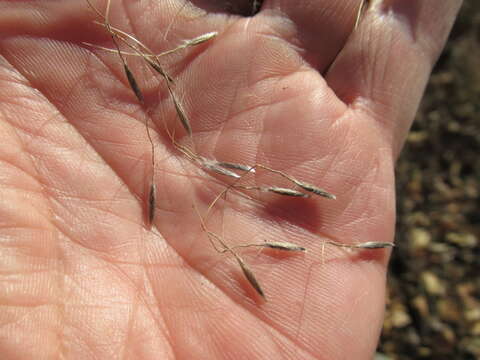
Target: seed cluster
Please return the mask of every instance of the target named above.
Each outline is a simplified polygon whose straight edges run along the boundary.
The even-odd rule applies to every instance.
[[[228,191],[256,191],[294,198],[302,199],[317,196],[332,200],[336,199],[335,195],[315,185],[305,182],[279,170],[260,164],[242,164],[218,160],[199,155],[193,148],[181,144],[176,141],[173,133],[165,126],[165,130],[175,148],[189,160],[208,172],[234,179],[234,182],[229,185],[211,202],[206,213],[202,216],[194,203],[194,208],[200,220],[201,226],[212,246],[218,253],[230,253],[237,261],[245,277],[258,294],[264,298],[264,292],[250,267],[239,254],[239,249],[251,247],[258,247],[291,252],[302,252],[307,251],[304,247],[287,242],[266,242],[232,246],[228,245],[223,237],[209,230],[207,226],[209,214],[220,199],[226,196]],[[165,83],[169,96],[173,103],[179,122],[190,139],[194,136],[190,120],[173,86],[175,82],[167,73],[161,63],[161,58],[193,46],[198,46],[217,37],[218,32],[209,32],[184,41],[174,48],[159,54],[153,53],[148,47],[135,37],[111,25],[109,21],[110,0],[108,0],[104,15],[87,0],[86,0],[91,9],[96,13],[101,21],[94,22],[103,27],[111,37],[114,47],[113,49],[85,43],[87,46],[116,54],[122,63],[127,81],[140,105],[145,106],[144,96],[134,74],[128,65],[127,58],[131,56],[139,57],[161,77]],[[151,148],[152,171],[149,179],[145,220],[149,229],[154,221],[156,205],[155,164],[155,148],[151,135],[147,117],[145,124],[146,132]],[[253,174],[260,170],[281,177],[290,183],[292,187],[281,187],[274,184],[267,184],[259,186],[252,186],[242,185],[241,181],[249,174]],[[351,245],[333,241],[325,241],[325,244],[352,249],[380,249],[392,247],[393,243],[383,242],[367,242]],[[364,9],[362,0],[358,13],[356,27]],[[120,44],[124,45],[129,51],[120,50]]]

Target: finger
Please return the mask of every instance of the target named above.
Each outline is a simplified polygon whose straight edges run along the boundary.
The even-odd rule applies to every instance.
[[[327,82],[341,99],[359,109],[368,109],[370,115],[382,128],[393,144],[395,157],[397,156],[418,107],[421,96],[432,68],[442,48],[453,23],[456,14],[461,4],[461,0],[439,2],[435,0],[391,0],[389,1],[374,1],[367,11],[360,25],[339,55],[326,76]]]
[[[353,28],[360,0],[346,0],[326,1],[310,0],[302,1],[280,0],[266,0],[262,7],[261,14],[270,18],[273,25],[273,30],[293,45],[313,67],[322,72],[329,66],[343,46]]]

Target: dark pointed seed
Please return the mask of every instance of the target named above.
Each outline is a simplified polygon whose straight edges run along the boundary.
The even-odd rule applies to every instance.
[[[256,291],[261,297],[265,298],[265,295],[260,285],[255,277],[253,273],[248,267],[246,263],[238,256],[235,256],[243,272],[243,273],[249,282]]]
[[[142,103],[144,102],[144,98],[142,93],[135,79],[133,74],[130,70],[126,63],[125,65],[124,63],[124,69],[129,83],[138,100]]]
[[[187,133],[191,138],[192,135],[192,131],[190,123],[183,109],[183,108],[177,99],[175,94],[169,83],[167,81],[167,87],[170,94],[176,110],[179,119]]]
[[[152,183],[150,187],[148,198],[148,225],[151,225],[153,221],[155,215],[156,205],[156,187],[155,183]]]

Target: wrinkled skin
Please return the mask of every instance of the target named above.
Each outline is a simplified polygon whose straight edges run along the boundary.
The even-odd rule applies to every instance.
[[[112,2],[110,20],[113,25],[131,33],[156,52],[170,49],[185,39],[216,30],[220,35],[214,40],[169,57],[165,62],[192,124],[196,151],[205,156],[248,164],[263,163],[336,193],[337,199],[286,199],[258,193],[231,193],[213,209],[207,226],[224,236],[230,245],[284,240],[308,247],[308,253],[283,255],[273,251],[248,249],[241,252],[266,292],[267,302],[260,300],[243,276],[231,255],[215,253],[201,229],[194,204],[201,213],[230,180],[204,172],[173,148],[163,126],[174,127],[177,140],[189,144],[161,80],[139,59],[127,58],[147,101],[142,108],[128,85],[118,56],[81,44],[87,42],[112,48],[113,44],[103,28],[92,23],[99,17],[82,1],[0,2],[0,306],[0,351],[3,359],[117,359],[369,359],[374,352],[382,322],[388,250],[353,252],[322,245],[326,239],[352,243],[368,241],[394,241],[394,164],[421,97],[427,78],[448,34],[461,1],[411,0],[374,1],[358,30],[351,34],[359,1],[335,0],[314,1],[266,0],[260,13],[251,19],[218,12],[221,2],[172,0]],[[145,223],[146,190],[151,172],[150,151],[144,123],[149,118],[156,150],[155,181],[157,188],[156,214],[151,231]],[[274,175],[260,172],[246,181],[289,185]],[[98,0],[94,5],[104,13],[105,3]]]

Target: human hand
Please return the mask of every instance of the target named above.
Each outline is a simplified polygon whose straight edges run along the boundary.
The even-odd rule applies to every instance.
[[[214,178],[186,160],[172,146],[162,124],[174,124],[175,113],[162,82],[138,59],[127,59],[146,97],[146,106],[140,106],[127,83],[118,56],[87,47],[82,42],[112,47],[105,29],[92,23],[96,16],[84,2],[2,2],[0,6],[0,143],[1,229],[0,350],[4,359],[94,358],[281,359],[370,359],[382,324],[387,250],[352,252],[325,246],[323,241],[333,239],[347,243],[393,240],[394,221],[394,163],[414,115],[430,71],[448,33],[461,1],[374,1],[357,30],[351,35],[359,1],[266,1],[255,18],[243,18],[217,13],[213,1],[171,2],[113,2],[109,20],[115,26],[131,33],[157,52],[174,47],[180,41],[211,31],[220,32],[216,40],[171,56],[166,64],[191,121],[196,151],[205,156],[247,164],[262,163],[329,190],[338,200],[317,199],[280,201],[268,195],[253,200],[230,192],[227,205],[212,210],[211,223],[232,245],[269,240],[294,242],[309,249],[305,255],[282,256],[268,251],[247,251],[244,255],[265,290],[268,302],[258,303],[232,257],[217,254],[208,243],[192,203],[203,212],[223,187],[223,178]],[[153,232],[144,226],[145,183],[149,173],[149,150],[144,123],[147,117],[155,124],[157,208]],[[104,1],[94,5],[104,10]]]

